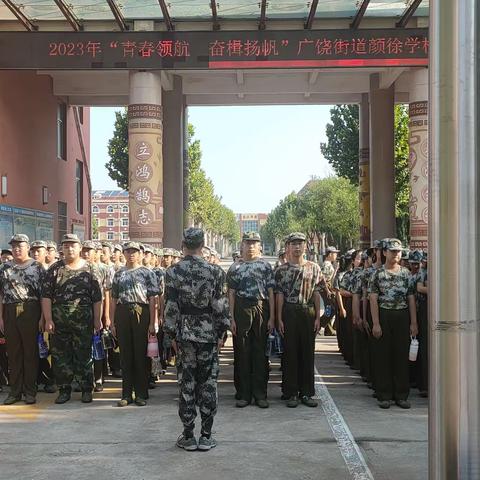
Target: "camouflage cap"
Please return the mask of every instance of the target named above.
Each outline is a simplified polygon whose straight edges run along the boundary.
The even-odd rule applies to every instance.
[[[234,251],[232,254],[232,258],[237,258],[241,256],[240,251],[236,250],[238,251]]]
[[[113,247],[113,251],[117,250],[121,252],[122,252],[122,246],[119,244],[115,244]]]
[[[31,249],[36,248],[47,248],[47,242],[42,240],[36,240],[30,244],[30,247]]]
[[[17,234],[13,235],[8,243],[11,245],[13,244],[11,243],[17,243],[24,242],[29,243],[29,238],[27,235],[23,234]]]
[[[86,240],[82,242],[82,249],[87,249],[91,250],[92,249],[96,250],[97,246],[96,247],[96,242],[95,242],[91,240]]]
[[[373,248],[376,249],[383,249],[383,241],[381,240],[374,240],[373,243]]]
[[[133,249],[139,251],[141,250],[141,246],[139,242],[130,241],[123,244],[123,251],[130,250],[128,249]]]
[[[326,254],[333,253],[340,253],[340,249],[339,251],[336,247],[332,246],[328,246],[326,250]]]
[[[101,244],[102,247],[107,247],[111,249],[112,249],[112,245],[111,243],[106,241],[102,241]]]
[[[296,241],[306,241],[306,235],[300,232],[293,232],[288,235],[286,239],[286,243],[290,243]]]
[[[180,258],[182,255],[183,254],[179,251],[175,249],[173,251],[173,256],[177,258]]]
[[[102,242],[98,241],[93,242],[95,243],[95,248],[98,250],[102,250],[103,246],[102,248]]]
[[[248,232],[244,232],[242,239],[244,241],[249,241],[260,242],[261,240],[261,238],[258,232],[250,231]]]
[[[183,233],[183,240],[188,243],[200,243],[204,242],[204,232],[202,229],[194,227],[190,227],[190,228],[185,229]]]
[[[1,253],[0,253],[1,255],[6,254],[12,254],[12,250],[13,249],[5,247],[7,248],[1,248]]]
[[[285,255],[286,252],[284,248],[281,248],[278,253],[278,257]]]
[[[421,262],[423,258],[423,254],[422,251],[418,250],[413,250],[415,251],[410,252],[409,257],[409,262],[412,263],[419,263]]]
[[[144,253],[152,253],[152,254],[154,253],[153,249],[150,245],[146,244],[143,244],[144,249]]]
[[[163,256],[173,256],[174,254],[174,249],[170,248],[164,248],[163,251]]]
[[[395,238],[389,238],[384,248],[391,251],[400,251],[404,249],[400,240]]]
[[[63,235],[61,243],[62,243],[62,246],[65,243],[77,243],[81,245],[81,242],[78,236],[78,235],[72,233],[68,233]]]
[[[159,248],[155,250],[157,250],[157,255],[160,257],[164,256],[164,250],[163,248]]]
[[[47,241],[47,247],[48,249],[52,248],[56,250],[57,250],[57,245],[55,241],[51,240],[49,241]]]

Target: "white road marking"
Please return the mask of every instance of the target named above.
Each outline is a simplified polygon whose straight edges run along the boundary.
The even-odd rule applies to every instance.
[[[315,388],[316,394],[320,401],[326,417],[342,456],[351,475],[353,480],[375,480],[355,440],[344,419],[337,407],[316,367],[315,368]]]

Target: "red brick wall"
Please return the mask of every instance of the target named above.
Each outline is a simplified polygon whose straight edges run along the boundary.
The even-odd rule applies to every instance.
[[[87,177],[89,169],[90,149],[90,120],[88,107],[83,109],[83,124],[81,128],[86,158],[84,168],[83,215],[76,211],[75,181],[76,173],[76,160],[84,161],[81,150],[72,106],[67,109],[67,161],[57,158],[57,104],[63,100],[52,95],[52,79],[45,75],[38,75],[34,72],[12,71],[0,71],[0,175],[8,175],[8,195],[0,198],[0,204],[4,204],[54,213],[55,239],[58,241],[57,202],[62,201],[68,203],[68,215],[67,230],[72,231],[73,224],[84,225],[86,230],[86,237],[90,236],[90,200],[91,194]],[[49,196],[47,205],[42,202],[42,186],[48,187]]]

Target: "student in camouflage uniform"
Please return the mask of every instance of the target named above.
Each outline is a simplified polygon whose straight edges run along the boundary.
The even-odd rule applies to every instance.
[[[48,358],[39,358],[39,365],[37,382],[39,386],[43,384],[43,390],[47,393],[55,393],[57,390],[55,386],[53,371],[49,362]],[[47,242],[40,240],[39,241],[35,241],[30,244],[30,252],[33,259],[40,263],[46,271],[50,266],[46,263],[47,249]],[[44,330],[44,320],[42,315],[41,327],[42,333]],[[44,333],[45,341],[48,341],[48,334]]]
[[[5,333],[10,372],[10,394],[4,402],[5,405],[11,405],[22,399],[22,392],[25,396],[25,403],[33,405],[36,401],[36,384],[39,360],[37,340],[37,336],[41,322],[41,308],[40,304],[41,288],[45,272],[44,268],[36,261],[29,257],[29,237],[22,234],[15,234],[9,242],[12,246],[13,260],[0,266],[0,330]]]
[[[242,408],[248,405],[253,399],[259,408],[268,408],[267,394],[268,372],[268,359],[265,353],[268,333],[272,331],[275,325],[275,308],[274,289],[275,285],[272,267],[269,263],[260,258],[260,235],[255,232],[246,232],[243,237],[245,257],[242,263],[232,265],[227,275],[231,320],[231,330],[234,337],[234,361],[237,377],[239,398],[236,403],[237,407]]]
[[[275,288],[277,295],[277,319],[279,332],[284,336],[283,370],[283,393],[287,400],[287,406],[291,408],[297,407],[299,395],[302,403],[310,407],[315,407],[319,404],[312,398],[315,394],[314,385],[314,363],[315,337],[320,329],[320,294],[321,288],[325,288],[325,282],[319,266],[314,263],[303,259],[306,247],[306,236],[302,233],[291,233],[287,238],[286,244],[289,262],[278,267],[275,273]]]
[[[410,340],[410,336],[416,336],[418,332],[415,299],[408,269],[400,266],[402,243],[397,239],[389,239],[385,246],[384,253],[386,257],[386,263],[374,273],[371,285],[370,302],[373,325],[372,333],[376,340],[374,344],[376,363],[376,392],[380,408],[389,408],[392,400],[401,408],[410,408],[410,404],[407,399],[409,394],[409,364],[408,359]]]
[[[128,242],[123,246],[126,259],[126,266],[115,273],[112,286],[111,318],[114,318],[115,328],[120,348],[120,358],[123,376],[122,389],[122,397],[118,404],[120,408],[133,402],[133,393],[135,393],[135,403],[139,406],[145,406],[148,393],[147,356],[146,358],[148,333],[154,335],[157,321],[156,298],[159,292],[157,279],[153,271],[140,263],[140,245],[136,242]]]
[[[49,267],[58,260],[57,255],[58,255],[56,242],[52,241],[47,241],[47,249],[46,256],[45,260],[48,267]]]
[[[419,363],[419,370],[418,387],[420,392],[420,396],[424,397],[428,397],[428,311],[428,282],[427,259],[427,253],[423,251],[422,260],[422,267],[418,274],[418,280],[416,284],[418,309],[419,337],[418,335],[419,345],[418,359]]]
[[[1,251],[0,263],[6,263],[12,260],[13,260],[12,251],[10,248],[3,248]]]
[[[342,344],[342,353],[346,363],[352,368],[354,364],[353,343],[353,320],[352,301],[353,297],[351,292],[352,286],[352,282],[357,273],[354,274],[355,262],[360,256],[360,252],[352,249],[348,251],[345,256],[345,260],[347,263],[347,269],[341,280],[339,285],[340,289],[339,291],[342,298],[342,302],[344,309],[344,315],[342,315],[340,320],[343,339]]]
[[[325,315],[321,319],[321,327],[324,327],[325,336],[332,336],[336,334],[336,332],[332,324],[335,315],[337,310],[336,297],[333,287],[333,283],[337,270],[337,257],[340,252],[336,247],[330,246],[326,250],[326,255],[321,270],[326,282],[327,288],[322,294],[325,307],[330,304],[333,313],[331,317],[327,318]]]
[[[46,330],[51,336],[51,351],[55,376],[59,390],[59,394],[55,402],[61,404],[70,400],[71,392],[71,385],[74,377],[79,379],[82,392],[82,402],[87,403],[92,401],[93,376],[92,365],[92,336],[95,331],[100,331],[102,327],[101,320],[101,308],[102,296],[101,283],[97,267],[91,264],[80,257],[81,243],[77,235],[73,234],[64,234],[62,241],[64,259],[54,264],[47,272],[42,290],[42,306]]]
[[[209,450],[217,445],[212,435],[212,427],[217,408],[218,348],[223,342],[224,334],[230,324],[228,302],[224,277],[220,275],[219,270],[208,264],[202,257],[202,248],[204,244],[204,232],[197,228],[189,228],[183,234],[183,246],[185,257],[181,262],[166,271],[166,289],[165,320],[164,325],[167,333],[176,339],[179,352],[179,360],[182,372],[179,382],[180,390],[179,413],[184,429],[177,441],[177,446],[186,450]],[[201,433],[198,444],[194,436],[195,419],[197,414],[196,404],[199,408],[202,422]]]

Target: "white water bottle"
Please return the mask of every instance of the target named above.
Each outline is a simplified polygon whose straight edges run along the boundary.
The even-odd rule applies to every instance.
[[[412,337],[411,340],[409,352],[409,360],[414,363],[417,359],[418,351],[419,347],[419,343],[416,337]]]

